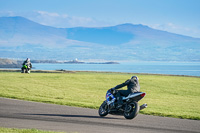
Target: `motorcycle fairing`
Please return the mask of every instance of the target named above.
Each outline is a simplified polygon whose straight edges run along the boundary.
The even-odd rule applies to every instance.
[[[108,92],[106,94],[106,101],[108,105],[115,102],[116,99],[112,93]]]
[[[147,93],[141,92],[137,92],[129,94],[127,97],[122,97],[123,100],[131,99],[135,99],[137,101],[141,100],[145,95]]]

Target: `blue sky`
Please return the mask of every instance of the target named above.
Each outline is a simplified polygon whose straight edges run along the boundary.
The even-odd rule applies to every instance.
[[[22,16],[39,23],[46,25],[65,28],[70,27],[84,26],[87,27],[98,27],[115,25],[124,23],[141,24],[146,25],[152,28],[167,31],[174,33],[200,38],[200,0],[0,0],[0,16]]]

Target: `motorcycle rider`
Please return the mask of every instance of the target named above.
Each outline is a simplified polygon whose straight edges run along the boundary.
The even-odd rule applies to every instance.
[[[23,67],[26,66],[27,66],[28,72],[32,67],[32,65],[30,61],[30,58],[28,58],[23,62],[22,66],[23,65],[22,69],[21,67],[22,73],[25,68]]]
[[[138,92],[140,91],[139,78],[136,76],[132,76],[131,79],[126,80],[125,82],[114,87],[109,90],[113,91],[117,89],[121,88],[125,86],[127,86],[127,90],[121,90],[117,91],[116,95],[118,103],[117,101],[117,105],[118,104],[117,108],[123,107],[122,106],[123,103],[122,96],[126,96],[126,97],[131,93]]]

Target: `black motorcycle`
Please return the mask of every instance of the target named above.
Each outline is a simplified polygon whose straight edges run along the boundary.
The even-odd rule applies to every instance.
[[[98,112],[101,117],[108,115],[106,114],[119,115],[125,115],[123,116],[127,119],[132,119],[136,117],[140,110],[141,110],[147,107],[147,104],[142,104],[144,105],[139,106],[138,101],[139,101],[147,94],[143,92],[137,92],[129,94],[127,97],[123,96],[122,95],[123,105],[120,107],[119,107],[116,101],[117,101],[114,95],[116,94],[116,91],[112,92],[109,89],[106,94],[106,99],[101,105]]]
[[[23,65],[22,64],[21,73],[30,73],[31,69],[30,67],[29,69],[27,64]]]

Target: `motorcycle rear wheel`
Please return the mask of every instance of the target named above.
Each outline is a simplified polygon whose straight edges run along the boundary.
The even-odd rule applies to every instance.
[[[136,117],[139,112],[139,108],[140,110],[138,103],[134,101],[134,102],[131,103],[127,105],[126,110],[124,112],[124,117],[127,119],[132,119]]]
[[[108,113],[108,107],[106,102],[104,101],[99,108],[98,112],[99,114],[99,116],[103,117],[107,115]]]

